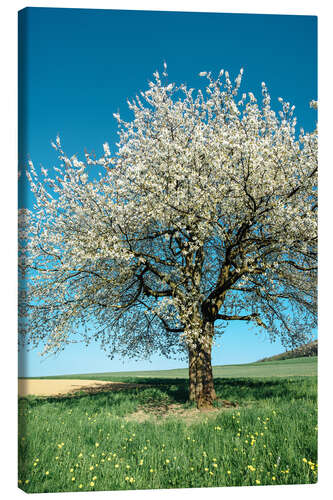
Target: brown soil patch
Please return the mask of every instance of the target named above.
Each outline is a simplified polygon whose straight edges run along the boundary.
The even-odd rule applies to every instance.
[[[142,387],[140,384],[135,384],[119,382],[114,382],[94,380],[64,379],[18,379],[18,393],[19,397],[24,397],[29,395],[42,396],[62,396],[82,391],[90,393],[94,393],[111,390],[121,390],[129,388]]]
[[[125,417],[126,421],[134,421],[140,423],[144,422],[148,420],[152,420],[159,424],[168,418],[181,418],[184,422],[189,424],[202,421],[203,420],[208,420],[215,417],[221,412],[236,408],[230,405],[223,408],[215,408],[207,410],[199,410],[196,408],[184,408],[183,405],[175,403],[167,406],[167,408],[163,407],[156,407],[149,409],[142,407],[137,411]]]

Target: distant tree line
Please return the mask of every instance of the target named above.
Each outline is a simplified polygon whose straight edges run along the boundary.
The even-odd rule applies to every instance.
[[[293,358],[304,357],[312,357],[318,355],[318,341],[316,340],[290,351],[287,351],[281,354],[259,360],[260,362],[266,361],[281,360]]]

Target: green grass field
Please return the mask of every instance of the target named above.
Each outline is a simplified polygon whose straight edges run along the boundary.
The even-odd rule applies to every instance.
[[[219,397],[238,404],[235,408],[217,407],[214,411],[200,413],[187,402],[188,386],[185,370],[74,375],[49,378],[72,378],[133,381],[141,383],[143,387],[113,392],[102,392],[95,394],[79,394],[58,399],[29,397],[19,399],[19,486],[26,492],[54,492],[223,486],[291,484],[313,483],[317,481],[317,358],[300,358],[291,360],[218,367],[214,367],[216,391]]]
[[[308,358],[297,358],[278,361],[257,362],[248,364],[216,366],[213,367],[213,373],[215,378],[226,377],[247,377],[281,377],[304,376],[317,376],[317,357],[310,357]],[[153,371],[146,371],[112,372],[65,375],[42,377],[38,377],[42,379],[70,379],[113,380],[131,381],[138,378],[167,378],[171,379],[178,378],[188,378],[188,368],[180,369]]]

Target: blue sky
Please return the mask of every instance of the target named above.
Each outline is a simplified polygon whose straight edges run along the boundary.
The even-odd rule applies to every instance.
[[[114,152],[117,126],[112,114],[119,111],[122,117],[130,118],[126,102],[141,90],[145,91],[155,69],[162,71],[164,60],[168,65],[169,79],[178,83],[185,82],[195,88],[204,83],[197,73],[206,70],[218,73],[221,68],[227,69],[232,77],[236,77],[240,68],[244,68],[242,91],[251,91],[260,98],[262,80],[268,86],[274,106],[280,96],[295,105],[299,124],[307,130],[313,129],[316,117],[308,102],[317,98],[317,18],[312,16],[287,16],[277,15],[184,13],[137,11],[28,8],[20,13],[21,61],[19,148],[19,161],[21,168],[29,155],[35,164],[49,168],[56,164],[56,154],[49,144],[59,132],[65,151],[70,155],[86,150],[101,152],[103,142],[107,141]],[[36,351],[27,355],[20,361],[20,374],[27,376],[104,371],[174,368],[185,364],[154,357],[151,362],[114,360],[110,361],[96,345],[86,348],[79,345],[70,347],[59,356],[42,361]],[[247,363],[284,350],[279,341],[273,344],[241,322],[233,322],[213,350],[213,364]],[[19,186],[20,206],[31,206],[31,199],[24,181]]]

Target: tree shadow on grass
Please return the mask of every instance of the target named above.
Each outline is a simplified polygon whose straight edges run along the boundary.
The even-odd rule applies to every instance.
[[[174,378],[167,379],[163,378],[132,378],[121,379],[126,385],[110,384],[96,388],[88,388],[83,392],[78,392],[63,396],[35,397],[20,398],[20,404],[22,408],[28,406],[35,408],[42,405],[60,403],[64,409],[75,408],[79,406],[93,408],[93,412],[103,408],[108,408],[113,411],[117,411],[117,408],[146,404],[152,406],[162,404],[171,404],[175,403],[182,404],[188,403],[189,392],[188,387],[188,379]],[[218,398],[236,403],[240,406],[247,406],[250,401],[259,403],[265,400],[282,398],[287,400],[298,399],[309,399],[316,400],[316,387],[313,381],[308,377],[299,377],[290,379],[277,378],[273,379],[227,378],[215,378],[215,387]]]
[[[226,397],[231,400],[235,399],[241,402],[250,400],[259,402],[265,400],[280,398],[289,400],[296,399],[302,399],[307,398],[316,399],[316,394],[315,385],[309,377],[288,379],[283,378],[269,379],[225,379],[221,378],[215,379],[215,387],[217,394],[221,397]]]

